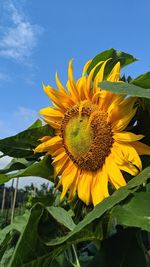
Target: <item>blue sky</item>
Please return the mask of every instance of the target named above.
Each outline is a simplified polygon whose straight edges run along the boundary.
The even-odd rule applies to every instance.
[[[115,49],[130,53],[141,60],[123,70],[123,72],[135,77],[142,73],[150,70],[149,50],[150,44],[150,15],[149,17],[150,4],[150,0],[128,0],[124,1],[114,0],[92,0],[43,0],[0,0],[0,7],[0,94],[1,98],[0,113],[0,138],[14,134],[28,127],[38,116],[37,111],[50,103],[48,99],[44,94],[41,86],[42,82],[55,86],[54,76],[57,69],[61,80],[65,83],[67,80],[67,66],[70,58],[74,58],[74,67],[75,77],[79,77],[82,67],[86,61],[102,51],[113,47]]]

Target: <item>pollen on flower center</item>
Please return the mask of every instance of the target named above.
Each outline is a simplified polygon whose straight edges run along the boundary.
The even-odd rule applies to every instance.
[[[72,161],[78,165],[82,169],[88,170],[95,171],[102,167],[106,157],[110,153],[110,149],[113,141],[112,136],[111,127],[109,123],[108,125],[107,118],[107,114],[99,109],[97,105],[89,103],[82,103],[81,101],[80,105],[76,105],[71,108],[66,112],[62,121],[61,129],[63,141],[63,144],[68,155]]]

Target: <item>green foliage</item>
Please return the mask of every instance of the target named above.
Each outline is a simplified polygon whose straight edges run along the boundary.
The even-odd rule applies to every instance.
[[[138,231],[134,229],[127,229],[123,231],[120,231],[118,234],[111,237],[103,242],[101,248],[96,255],[94,259],[90,264],[89,267],[101,266],[102,267],[114,267],[112,266],[118,267],[122,266],[123,267],[134,267],[132,266],[141,267],[148,267],[149,265],[147,260],[148,256],[148,253],[144,250],[142,241],[140,245],[139,242]]]
[[[33,161],[28,161],[24,158],[13,158],[9,164],[2,169],[0,170],[0,174],[3,174],[8,173],[13,171],[18,170],[24,169],[31,165],[32,165]]]
[[[148,89],[149,88],[150,90],[150,72],[146,72],[148,73],[145,73],[139,76],[130,82],[133,84],[141,87],[144,88]]]
[[[0,174],[0,184],[2,184],[8,181],[13,178],[20,177],[34,176],[38,176],[49,180],[52,178],[53,174],[53,168],[51,164],[51,158],[49,156],[45,156],[43,159],[38,162],[36,162],[33,164],[31,164],[27,167],[22,170],[18,170],[18,171],[14,173],[15,172],[10,173],[6,175],[2,174]]]
[[[117,224],[121,225],[134,227],[138,227],[142,229],[150,232],[150,223],[149,218],[150,214],[149,210],[150,204],[150,192],[135,192],[128,201],[128,202],[121,205],[116,206],[112,211],[112,219],[115,219]]]
[[[111,49],[104,51],[101,53],[95,56],[92,61],[87,71],[88,75],[92,69],[101,61],[104,61],[110,58],[112,59],[108,62],[110,63],[106,65],[105,72],[105,77],[109,74],[111,70],[118,61],[120,61],[121,65],[121,67],[125,67],[125,66],[134,62],[138,60],[131,55],[120,51],[114,50],[116,49],[111,48]],[[95,72],[94,75],[95,76],[98,71],[100,67],[97,67]]]
[[[100,88],[107,91],[110,91],[117,94],[123,94],[128,95],[133,97],[137,97],[146,98],[150,99],[150,89],[148,89],[144,90],[143,88],[130,83],[125,83],[111,82],[105,81],[100,83]]]
[[[106,238],[102,229],[103,221],[107,218],[109,224],[109,228],[117,224],[122,225],[139,227],[143,229],[149,230],[150,225],[149,222],[150,213],[149,206],[149,192],[139,192],[139,190],[142,185],[150,176],[150,167],[146,169],[139,175],[131,180],[128,185],[118,190],[111,196],[98,205],[77,225],[74,223],[70,213],[61,207],[56,207],[52,206],[46,209],[42,204],[36,204],[32,209],[30,213],[26,216],[24,221],[20,216],[20,225],[18,228],[17,224],[19,220],[12,225],[3,230],[1,238],[3,246],[3,252],[6,247],[5,240],[9,241],[12,237],[9,232],[13,229],[19,231],[21,234],[18,240],[17,245],[13,251],[13,255],[9,264],[10,267],[34,266],[42,264],[54,264],[57,255],[61,255],[66,263],[64,264],[69,264],[65,258],[66,253],[66,249],[70,249],[72,245],[78,244],[91,241],[97,242]],[[135,247],[135,253],[139,253],[141,259],[145,259],[143,250],[138,248],[137,241],[134,235],[128,238],[126,234],[123,231],[120,237],[116,234],[116,238],[109,239],[99,248],[93,263],[89,260],[90,265],[98,261],[103,262],[103,264],[110,264],[106,255],[108,248],[109,248],[110,257],[113,257],[112,261],[117,261],[115,254],[111,254],[111,242],[121,242],[123,247],[119,246],[120,256],[115,266],[119,266],[120,257],[126,257],[126,261],[128,258],[128,254],[123,254],[124,249],[127,249],[130,244],[130,238],[133,239],[133,243]],[[114,245],[114,253],[117,253],[116,247]],[[107,233],[107,238],[112,233]],[[118,212],[119,206],[122,212]],[[135,254],[131,254],[133,259]]]
[[[113,195],[108,198],[105,199],[99,204],[90,212],[87,215],[82,221],[77,224],[73,231],[69,232],[68,234],[63,237],[59,238],[57,238],[48,242],[47,245],[56,245],[61,244],[71,239],[85,227],[96,220],[96,219],[100,219],[104,214],[106,212],[125,199],[131,194],[133,190],[138,190],[141,185],[150,177],[150,167],[147,168],[137,176],[132,179],[128,184],[127,186],[123,187],[116,191],[115,191]],[[149,220],[147,217],[147,222],[149,225]]]
[[[33,149],[40,143],[39,140],[41,138],[44,136],[48,135],[52,136],[54,133],[53,129],[50,126],[46,125],[42,126],[38,124],[40,124],[39,121],[36,121],[33,125],[26,130],[14,136],[5,138],[0,140],[0,151],[5,155],[16,158],[25,158],[29,160],[37,159],[39,156],[39,154],[34,154],[34,153]]]

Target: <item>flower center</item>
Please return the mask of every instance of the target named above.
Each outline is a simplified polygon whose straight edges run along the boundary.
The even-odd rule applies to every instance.
[[[111,127],[107,120],[107,114],[100,110],[98,106],[87,102],[81,102],[80,105],[76,105],[71,108],[66,112],[62,121],[61,129],[64,147],[67,153],[71,160],[75,163],[82,169],[93,171],[95,171],[102,167],[103,164],[110,151],[111,146],[113,141],[112,136]]]

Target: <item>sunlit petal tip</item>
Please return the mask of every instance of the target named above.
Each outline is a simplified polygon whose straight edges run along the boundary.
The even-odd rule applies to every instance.
[[[73,58],[69,60],[68,69],[68,74],[69,72],[70,70],[72,73],[73,69],[73,61],[74,59]]]
[[[42,83],[42,86],[45,93],[48,94],[50,87],[49,85],[44,85],[46,84]]]
[[[88,69],[88,68],[90,65],[92,61],[93,60],[88,60],[90,61],[87,61],[83,68],[82,75],[82,77],[85,75]]]
[[[141,142],[137,141],[136,142],[132,142],[131,144],[135,149],[139,155],[150,155],[150,146],[147,145]]]
[[[42,85],[44,92],[47,86],[42,82]]]
[[[66,95],[67,94],[66,90],[59,79],[58,72],[56,72],[55,77],[56,84],[60,92],[64,93]]]
[[[34,154],[35,154],[37,153],[42,151],[40,149],[38,145],[35,149],[33,149]]]

